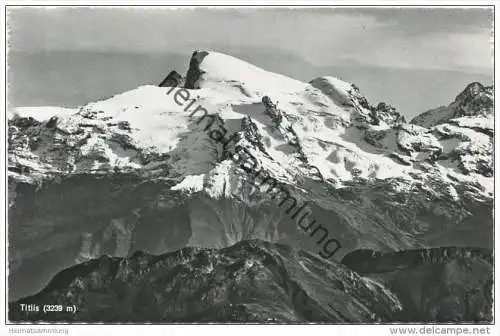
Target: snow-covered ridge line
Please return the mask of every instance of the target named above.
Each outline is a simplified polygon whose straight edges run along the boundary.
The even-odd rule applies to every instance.
[[[341,187],[345,181],[356,179],[382,179],[398,177],[413,181],[416,172],[424,170],[447,177],[481,185],[487,194],[492,188],[489,179],[491,175],[492,128],[488,112],[488,90],[476,85],[469,86],[458,100],[466,105],[457,106],[464,116],[432,129],[418,129],[407,124],[391,106],[381,103],[375,107],[369,104],[356,86],[330,76],[320,77],[307,84],[263,70],[233,57],[213,52],[194,52],[186,79],[175,73],[169,74],[160,87],[146,86],[85,106],[78,110],[48,113],[52,109],[31,110],[36,119],[45,124],[48,114],[55,114],[53,123],[56,142],[79,132],[83,134],[73,141],[83,145],[75,158],[68,159],[69,167],[55,166],[53,159],[44,166],[33,162],[54,154],[45,151],[12,157],[16,165],[31,165],[32,170],[55,171],[104,171],[110,168],[140,170],[145,174],[151,172],[148,156],[171,163],[173,175],[183,177],[210,174],[211,169],[219,164],[227,144],[221,147],[214,140],[244,130],[240,122],[250,117],[252,128],[248,150],[277,178],[290,183],[298,178],[317,178]],[[193,117],[197,116],[196,125],[221,126],[207,135],[193,130]],[[267,97],[278,106],[274,118],[263,97]],[[92,164],[92,169],[77,160],[98,157]],[[170,99],[167,94],[182,84],[184,89]],[[12,120],[28,116],[28,111],[12,115]],[[188,97],[196,97],[196,101],[204,107],[197,110],[194,101],[188,102]],[[291,125],[277,123],[276,117]],[[179,103],[187,104],[188,114]],[[212,148],[214,155],[205,150],[207,146]],[[141,157],[138,163],[131,155]],[[187,149],[196,154],[187,156]],[[265,82],[257,88],[257,82]],[[481,107],[484,100],[486,110]]]

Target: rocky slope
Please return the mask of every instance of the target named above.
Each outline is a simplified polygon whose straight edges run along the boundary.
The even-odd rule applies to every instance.
[[[224,248],[245,240],[256,239],[284,244],[310,251],[332,261],[338,261],[350,251],[361,248],[385,251],[446,246],[472,246],[492,248],[493,171],[492,152],[493,130],[488,93],[468,87],[460,97],[460,112],[451,119],[431,125],[406,124],[398,112],[386,104],[370,105],[356,86],[333,77],[321,77],[306,83],[264,70],[230,56],[212,52],[198,52],[193,55],[186,77],[169,75],[162,87],[146,86],[75,109],[45,108],[16,108],[9,112],[9,301],[39,292],[60,270],[105,255],[119,258],[130,256],[136,251],[158,254],[175,251],[183,247]],[[282,207],[263,186],[255,187],[255,180],[263,181],[262,175],[273,179],[289,192],[291,198]],[[316,226],[308,230],[301,226],[301,216],[289,216],[293,201],[307,213]],[[252,169],[241,164],[240,149],[252,156]],[[213,117],[200,121],[202,110],[192,114],[199,105]],[[342,246],[335,254],[329,242],[334,240]],[[179,79],[185,91],[168,86]]]
[[[351,267],[370,272],[370,276],[361,276],[341,264],[330,262],[311,253],[261,241],[245,241],[221,250],[184,248],[176,252],[156,256],[138,252],[129,258],[101,257],[70,268],[58,274],[44,290],[35,295],[10,304],[9,319],[13,321],[42,321],[169,322],[323,322],[340,323],[406,321],[491,321],[491,293],[492,275],[491,252],[485,251],[479,253],[465,249],[455,249],[458,253],[447,255],[447,250],[416,251],[406,252],[400,257],[374,257],[356,251],[345,258],[344,263]],[[42,307],[47,302],[64,308],[63,312],[43,312]],[[22,311],[22,305],[41,307],[39,312]],[[404,292],[403,283],[412,280],[411,292]],[[375,260],[376,265],[366,270],[366,265]],[[76,307],[76,311],[68,312],[65,307]],[[448,258],[437,258],[439,252]],[[415,254],[423,257],[416,261]]]
[[[484,176],[493,176],[493,158],[492,153],[494,125],[494,117],[493,86],[485,87],[479,83],[471,83],[456,98],[450,105],[426,112],[414,118],[410,123],[428,128],[431,134],[445,146],[437,159],[445,163],[445,165],[454,166],[465,174],[478,173]]]
[[[493,278],[492,269],[493,265],[492,250],[472,248],[443,247],[423,250],[411,250],[384,253],[367,250],[357,250],[345,256],[341,263],[363,276],[383,285],[398,298],[403,307],[406,321],[414,321],[413,316],[419,316],[418,320],[427,321],[452,321],[456,322],[465,321],[492,321],[493,296]]]
[[[479,83],[475,82],[470,84],[463,90],[449,106],[444,106],[428,111],[417,116],[410,123],[429,128],[441,124],[447,123],[453,119],[465,117],[473,117],[477,119],[486,118],[488,122],[492,122],[492,118],[494,113],[494,94],[492,86],[484,86]],[[484,125],[486,129],[493,130],[493,122],[488,125]]]

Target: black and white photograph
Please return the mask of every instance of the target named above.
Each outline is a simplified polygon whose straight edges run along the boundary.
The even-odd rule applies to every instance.
[[[59,335],[73,324],[151,324],[266,324],[392,325],[385,335],[494,335],[494,244],[494,4],[459,6],[302,6],[84,6],[80,5],[5,6],[5,230],[5,321],[10,335],[25,333]]]

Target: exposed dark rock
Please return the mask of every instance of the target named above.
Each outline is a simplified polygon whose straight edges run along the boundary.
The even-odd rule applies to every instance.
[[[373,119],[373,124],[378,125],[380,124],[380,121],[382,121],[388,125],[395,125],[401,123],[405,123],[405,118],[392,106],[381,101],[376,107],[370,106],[371,116]]]
[[[209,53],[205,51],[195,51],[192,55],[190,62],[188,71],[186,75],[185,83],[184,87],[188,89],[197,89],[199,88],[196,84],[200,77],[203,73],[199,66],[203,60]]]
[[[159,85],[159,87],[180,87],[184,84],[184,80],[182,76],[174,70],[167,75],[167,76]]]
[[[466,116],[478,116],[487,117],[493,114],[494,100],[493,86],[488,86],[486,87],[479,83],[475,82],[468,85],[455,99],[449,106],[445,106],[422,113],[411,120],[410,123],[429,128],[441,124],[448,122],[451,119]]]
[[[394,153],[390,153],[388,156],[394,159],[398,162],[402,164],[407,166],[411,166],[412,164],[408,157],[406,157],[400,154],[396,153],[392,152]]]
[[[345,322],[435,321],[440,322],[461,321],[478,322],[491,321],[492,259],[490,250],[448,247],[444,248],[383,253],[370,251],[355,251],[345,257],[342,264],[361,273],[364,278],[340,264],[329,262],[312,254],[282,245],[253,240],[245,241],[221,250],[184,248],[176,252],[156,256],[139,251],[129,258],[112,258],[104,256],[67,269],[59,273],[40,293],[9,304],[9,320],[14,321],[92,321],[115,322],[133,321],[170,322],[236,322],[240,321],[269,322]],[[21,304],[41,305],[48,303],[64,306],[64,312],[21,312]],[[77,308],[76,313],[65,311],[68,306]]]
[[[351,84],[353,89],[349,92],[352,95],[354,99],[356,99],[360,106],[366,109],[370,109],[370,105],[368,101],[365,96],[361,93],[360,88],[353,84]]]
[[[492,250],[481,248],[453,247],[441,247],[435,248],[407,250],[396,252],[379,252],[371,250],[356,250],[348,254],[342,259],[342,263],[354,271],[361,273],[383,273],[425,265],[436,264],[443,264],[458,258],[481,258],[491,263],[493,262],[492,257]]]
[[[28,118],[21,117],[17,117],[19,118],[13,118],[13,119],[9,121],[9,125],[10,125],[23,128],[27,128],[33,126],[37,126],[41,123],[32,117],[26,117]]]
[[[85,252],[92,256],[94,250],[100,255],[105,244],[110,243],[114,246],[107,253],[115,255],[116,246],[123,244],[122,251],[144,250],[154,252],[163,244],[170,246],[170,250],[178,249],[186,243],[191,229],[184,224],[189,222],[186,209],[181,207],[171,208],[167,202],[178,202],[177,198],[182,198],[181,194],[168,191],[172,183],[148,182],[135,174],[126,174],[122,173],[118,175],[110,174],[103,176],[80,175],[62,176],[57,183],[46,183],[41,186],[18,183],[13,189],[16,201],[9,210],[9,224],[18,227],[21,220],[24,228],[9,233],[9,255],[13,262],[23,264],[22,268],[9,270],[9,298],[16,298],[40,290],[54,274],[63,268],[74,264],[82,245],[81,236],[91,232],[90,246]],[[26,233],[35,231],[42,232],[49,230],[59,230],[53,241],[47,244],[30,241],[31,234]],[[113,219],[117,219],[124,224],[122,231],[113,229]],[[120,236],[104,234],[111,229],[110,233],[120,233]],[[35,269],[40,269],[33,277]],[[123,237],[131,239],[125,242]],[[162,200],[168,195],[168,200]]]
[[[387,135],[389,131],[387,130],[377,130],[367,129],[365,132],[364,136],[364,140],[368,143],[376,147],[380,148],[384,148],[383,142],[382,141]]]
[[[268,96],[264,96],[262,99],[262,103],[264,104],[265,110],[265,114],[269,116],[274,123],[275,123],[277,128],[280,125],[283,118],[283,114],[281,112]]]
[[[470,84],[456,97],[455,102],[457,105],[454,117],[469,116],[486,115],[492,112],[491,110],[493,107],[493,86],[485,87],[477,82],[475,82]]]
[[[67,269],[61,272],[38,294],[9,304],[9,320],[14,321],[81,321],[128,322],[138,321],[165,322],[305,322],[309,321],[328,322],[346,322],[391,321],[396,317],[400,309],[397,301],[378,286],[366,281],[342,265],[329,262],[308,252],[294,250],[286,246],[256,240],[242,242],[222,250],[184,248],[176,252],[156,256],[142,252],[137,252],[129,258],[112,258],[105,256]],[[22,312],[20,304],[34,304],[42,306],[48,302],[65,307],[64,312]],[[77,308],[76,313],[65,311],[68,306]]]
[[[21,174],[30,173],[31,169],[30,167],[24,166],[19,164],[15,166],[10,166],[9,165],[8,170],[14,172]]]
[[[441,247],[437,248],[384,253],[367,250],[358,250],[350,253],[343,258],[342,264],[359,273],[383,284],[393,292],[399,299],[403,307],[400,318],[404,321],[413,321],[417,315],[421,321],[446,322],[456,321],[467,322],[481,322],[492,321],[492,299],[493,263],[491,250],[479,248],[455,247]]]
[[[131,127],[129,122],[127,121],[119,121],[117,125],[118,129],[122,130],[131,131]]]
[[[52,116],[46,124],[46,127],[49,128],[55,128],[57,126],[58,118],[55,116],[53,116],[53,118]]]
[[[290,146],[294,147],[297,153],[296,155],[298,160],[302,162],[304,167],[309,170],[311,176],[315,179],[323,180],[323,176],[317,167],[310,164],[304,152],[298,136],[293,127],[292,123],[280,109],[278,109],[277,104],[272,103],[271,97],[265,96],[262,98],[262,102],[265,108],[264,113],[272,120],[276,127],[276,128],[287,141]]]
[[[262,141],[262,136],[259,132],[258,128],[249,116],[246,116],[241,119],[241,128],[243,137],[247,139],[250,143],[268,156],[269,156]]]

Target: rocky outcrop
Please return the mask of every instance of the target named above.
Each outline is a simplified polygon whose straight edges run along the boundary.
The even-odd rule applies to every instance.
[[[413,157],[420,155],[420,159],[423,159],[422,155],[425,155],[425,159],[430,158],[432,159],[440,155],[442,151],[442,146],[436,138],[432,135],[431,131],[425,128],[410,124],[404,124],[399,127],[399,131],[397,137],[397,144],[408,156]]]
[[[450,123],[439,125],[433,128],[434,133],[437,139],[444,144],[445,151],[440,159],[449,162],[454,162],[460,171],[468,175],[474,173],[489,177],[493,177],[493,167],[494,163],[493,156],[493,135],[486,132],[479,132],[468,125],[462,125],[463,127],[458,126],[459,121],[456,119],[458,123]]]
[[[272,101],[270,97],[265,96],[261,99],[264,106],[264,114],[270,118],[275,128],[289,146],[293,147],[295,152],[294,156],[301,162],[301,168],[303,168],[309,172],[309,176],[316,180],[323,180],[323,177],[318,168],[310,164],[306,155],[304,152],[300,139],[293,127],[293,123],[288,119],[285,112],[280,110]]]
[[[185,248],[173,253],[155,256],[139,251],[129,258],[116,258],[102,257],[70,268],[57,275],[44,290],[35,295],[10,304],[9,317],[11,321],[42,321],[163,322],[343,322],[390,321],[395,319],[400,308],[396,299],[387,293],[382,286],[367,281],[341,265],[327,262],[308,252],[294,250],[289,247],[257,241],[244,241],[223,250]],[[77,312],[24,312],[19,308],[21,304],[43,305],[47,302],[65,307],[77,307]]]
[[[404,251],[396,253],[378,253],[370,251],[356,251],[346,256],[341,264],[328,262],[310,253],[285,246],[255,240],[244,241],[222,250],[185,248],[176,252],[160,255],[137,252],[129,258],[101,257],[62,271],[38,294],[9,304],[9,321],[120,322],[311,322],[350,323],[361,322],[413,322],[417,321],[450,322],[454,321],[481,322],[491,321],[492,287],[492,267],[491,252],[479,249],[455,248]],[[21,304],[42,306],[47,302],[64,307],[62,312],[36,312],[20,311]],[[412,284],[411,289],[404,285],[409,280]],[[75,311],[66,311],[66,307],[75,307]]]
[[[405,118],[392,106],[381,101],[376,107],[370,107],[371,112],[371,116],[375,125],[379,125],[383,123],[387,125],[393,125],[402,124],[406,123]]]
[[[377,109],[371,108],[371,118],[364,119],[364,140],[374,147],[389,151],[388,156],[394,158],[396,162],[410,166],[419,165],[423,163],[430,164],[429,168],[442,167],[456,173],[467,175],[477,174],[488,178],[493,176],[493,100],[493,87],[485,87],[478,83],[472,83],[448,106],[429,111],[413,119],[410,124],[406,124],[397,112],[383,104],[379,104],[381,113],[388,121],[381,125],[376,114]],[[395,141],[397,148],[392,147]]]
[[[178,73],[174,70],[172,70],[159,85],[159,87],[182,87],[184,84],[184,78]]]
[[[420,320],[431,322],[446,322],[457,321],[480,322],[492,321],[493,259],[491,250],[477,248],[457,247],[443,247],[431,249],[413,250],[385,253],[366,250],[352,252],[345,256],[341,263],[363,275],[381,283],[397,296],[403,307],[402,314],[404,321],[412,321],[411,316],[418,315]],[[407,282],[411,282],[411,286],[407,286]]]
[[[413,118],[410,123],[428,128],[448,122],[452,119],[465,116],[488,117],[492,117],[494,104],[493,103],[493,86],[484,86],[479,83],[475,82],[468,85],[456,98],[448,107],[442,107],[428,111]]]
[[[242,137],[248,141],[254,148],[269,156],[262,141],[264,140],[258,129],[256,125],[249,116],[244,116],[241,121],[241,127]]]
[[[368,273],[386,273],[398,270],[409,269],[426,265],[436,265],[445,264],[457,259],[481,259],[492,265],[493,261],[492,250],[481,248],[455,247],[438,247],[440,248],[419,249],[394,252],[384,252],[369,250],[355,250],[346,255],[342,260],[342,264],[359,273],[367,274]]]
[[[455,109],[454,117],[473,116],[481,116],[486,117],[493,114],[493,94],[494,94],[492,86],[484,86],[477,82],[469,84],[456,98],[455,101],[456,106]]]
[[[351,115],[350,119],[350,123],[356,125],[374,122],[371,112],[372,107],[356,85],[345,82],[330,76],[326,76],[324,77],[319,77],[309,82],[310,85],[319,90],[336,104],[350,110]]]
[[[186,75],[184,87],[188,89],[195,89],[200,88],[197,86],[197,82],[200,78],[203,73],[204,72],[200,69],[200,65],[203,60],[209,53],[205,51],[194,51],[190,60],[188,71]]]
[[[475,82],[468,85],[449,106],[428,111],[414,118],[410,123],[428,128],[433,137],[437,139],[442,146],[443,152],[438,154],[436,159],[446,166],[452,167],[464,174],[469,175],[475,173],[487,177],[493,177],[493,102],[493,86],[485,87],[479,83]]]

